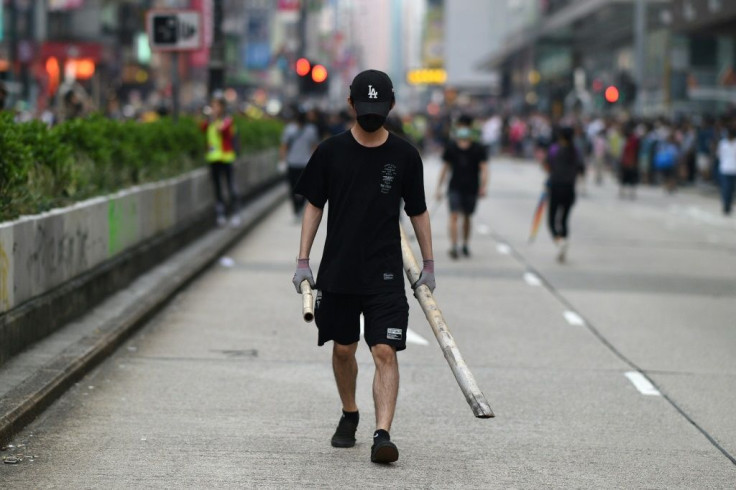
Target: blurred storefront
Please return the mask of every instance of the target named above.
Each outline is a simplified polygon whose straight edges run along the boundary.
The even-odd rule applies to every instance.
[[[499,69],[502,77],[502,91],[514,110],[540,110],[560,116],[573,110],[588,112],[634,112],[637,96],[640,110],[645,115],[673,115],[684,108],[687,83],[683,83],[682,73],[687,73],[691,67],[689,60],[683,58],[682,51],[688,40],[676,33],[676,12],[678,3],[667,0],[645,0],[642,72],[637,78],[635,35],[635,27],[637,0],[545,0],[535,2],[536,14],[507,38],[503,48],[489,55],[482,65],[487,69]],[[609,86],[617,87],[620,96],[615,104],[606,101],[604,93]],[[715,4],[714,0],[703,0],[702,4]]]
[[[685,113],[689,111],[698,110],[714,114],[731,111],[736,107],[736,2],[731,0],[674,0],[672,9],[674,38],[672,48],[673,103],[676,111]]]

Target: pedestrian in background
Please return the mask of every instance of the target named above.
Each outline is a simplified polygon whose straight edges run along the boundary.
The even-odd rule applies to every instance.
[[[209,119],[200,126],[205,133],[207,146],[206,159],[209,165],[216,201],[216,217],[218,226],[226,226],[229,214],[231,226],[240,226],[240,219],[237,213],[237,193],[235,188],[233,172],[233,164],[236,158],[235,145],[236,132],[233,119],[226,115],[226,102],[224,98],[218,97],[212,99],[210,110]],[[228,201],[224,197],[222,182],[223,178],[225,180],[228,196]]]
[[[578,178],[578,182],[580,194],[587,197],[587,183],[586,179],[587,175],[587,166],[588,144],[583,126],[579,122],[573,125],[574,131],[573,144],[580,157],[582,162],[583,170]]]
[[[677,183],[677,167],[680,153],[673,133],[669,133],[665,140],[658,143],[654,163],[665,191],[671,194],[675,191]]]
[[[732,211],[733,197],[736,186],[736,123],[732,123],[728,130],[728,134],[720,142],[718,148],[719,166],[719,170],[722,202],[724,215],[729,216]]]
[[[565,262],[569,244],[568,240],[569,234],[568,222],[571,210],[575,202],[575,183],[578,177],[584,170],[582,160],[574,145],[574,130],[568,127],[560,128],[558,141],[550,147],[545,164],[546,169],[549,175],[548,182],[549,195],[548,222],[553,240],[558,250],[557,261],[561,263]]]
[[[286,162],[294,215],[296,223],[300,220],[305,201],[303,197],[295,192],[296,186],[312,154],[320,140],[317,126],[308,120],[308,114],[304,111],[298,111],[294,122],[287,125],[282,134],[280,152],[281,160]]]
[[[626,187],[630,189],[629,196],[632,201],[636,196],[636,189],[639,179],[639,153],[640,139],[631,123],[626,128],[624,133],[625,137],[625,142],[619,166],[619,178],[620,184],[619,193],[619,197],[623,199],[626,195]]]
[[[487,156],[489,159],[499,153],[501,139],[502,121],[500,116],[492,113],[484,123],[482,127],[482,131],[481,135],[482,141],[487,150]]]
[[[447,194],[450,211],[449,224],[449,230],[451,245],[449,252],[451,259],[457,259],[461,251],[464,257],[470,257],[469,241],[471,233],[471,218],[475,211],[478,198],[486,195],[488,176],[487,152],[482,145],[474,141],[472,127],[473,121],[471,117],[463,115],[458,120],[454,133],[454,137],[447,145],[442,155],[443,165],[439,178],[436,194],[437,200],[442,200],[444,193],[444,183],[448,173],[451,174],[448,187]],[[463,242],[462,249],[458,249],[458,220],[461,215],[463,219]]]
[[[600,186],[603,182],[603,174],[608,153],[608,141],[606,137],[605,129],[600,129],[593,139],[593,161],[594,177],[596,185]]]
[[[417,150],[408,142],[386,130],[383,125],[395,102],[392,82],[384,72],[369,70],[357,74],[351,85],[348,102],[357,115],[357,123],[348,131],[323,141],[314,152],[295,190],[307,199],[303,215],[300,248],[293,283],[298,293],[304,279],[315,287],[309,262],[311,248],[321,220],[324,206],[329,203],[326,238],[318,276],[319,291],[315,311],[319,346],[333,340],[332,364],[342,406],[342,415],[331,441],[333,447],[354,447],[359,414],[355,396],[358,366],[355,355],[360,337],[360,314],[364,317],[364,337],[370,348],[375,366],[373,394],[376,411],[376,425],[370,459],[376,463],[391,463],[398,459],[399,453],[389,434],[395,411],[399,384],[397,352],[406,348],[409,306],[404,288],[402,255],[399,225],[400,203],[403,198],[405,212],[410,217],[424,261],[422,273],[412,289],[425,284],[433,291],[435,285],[430,223],[425,201],[422,160]]]

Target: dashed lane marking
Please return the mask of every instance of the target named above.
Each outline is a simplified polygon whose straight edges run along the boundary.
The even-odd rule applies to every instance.
[[[497,252],[500,254],[505,255],[509,255],[511,252],[511,248],[506,244],[498,244],[496,247]]]
[[[635,371],[630,371],[625,373],[625,375],[629,380],[641,394],[645,395],[654,396],[661,396],[661,394],[642,373]]]
[[[570,325],[579,326],[584,326],[585,322],[582,317],[573,311],[568,310],[563,313],[566,320]]]
[[[490,235],[490,227],[487,225],[483,224],[479,224],[476,228],[478,234],[485,236]]]
[[[543,285],[541,280],[537,275],[530,272],[525,272],[527,273],[524,273],[523,277],[526,283],[531,286],[539,286]]]

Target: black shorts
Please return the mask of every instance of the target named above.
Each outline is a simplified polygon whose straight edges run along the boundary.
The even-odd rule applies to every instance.
[[[620,172],[620,180],[622,185],[636,185],[638,182],[638,170],[636,167],[630,168],[623,167]]]
[[[404,290],[377,294],[359,295],[334,293],[323,291],[318,291],[315,308],[315,322],[319,330],[318,345],[322,345],[331,340],[342,345],[350,345],[360,340],[360,313],[364,315],[364,337],[369,347],[379,344],[391,345],[398,351],[406,349],[406,334],[408,326],[409,307]]]
[[[450,211],[454,213],[461,213],[465,215],[472,215],[475,210],[477,202],[477,193],[464,193],[456,191],[450,191],[448,194],[448,199]]]

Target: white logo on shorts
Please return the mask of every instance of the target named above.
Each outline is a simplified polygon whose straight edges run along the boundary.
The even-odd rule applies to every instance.
[[[387,339],[394,340],[401,340],[402,338],[402,330],[400,329],[392,328],[388,328],[387,331]]]

